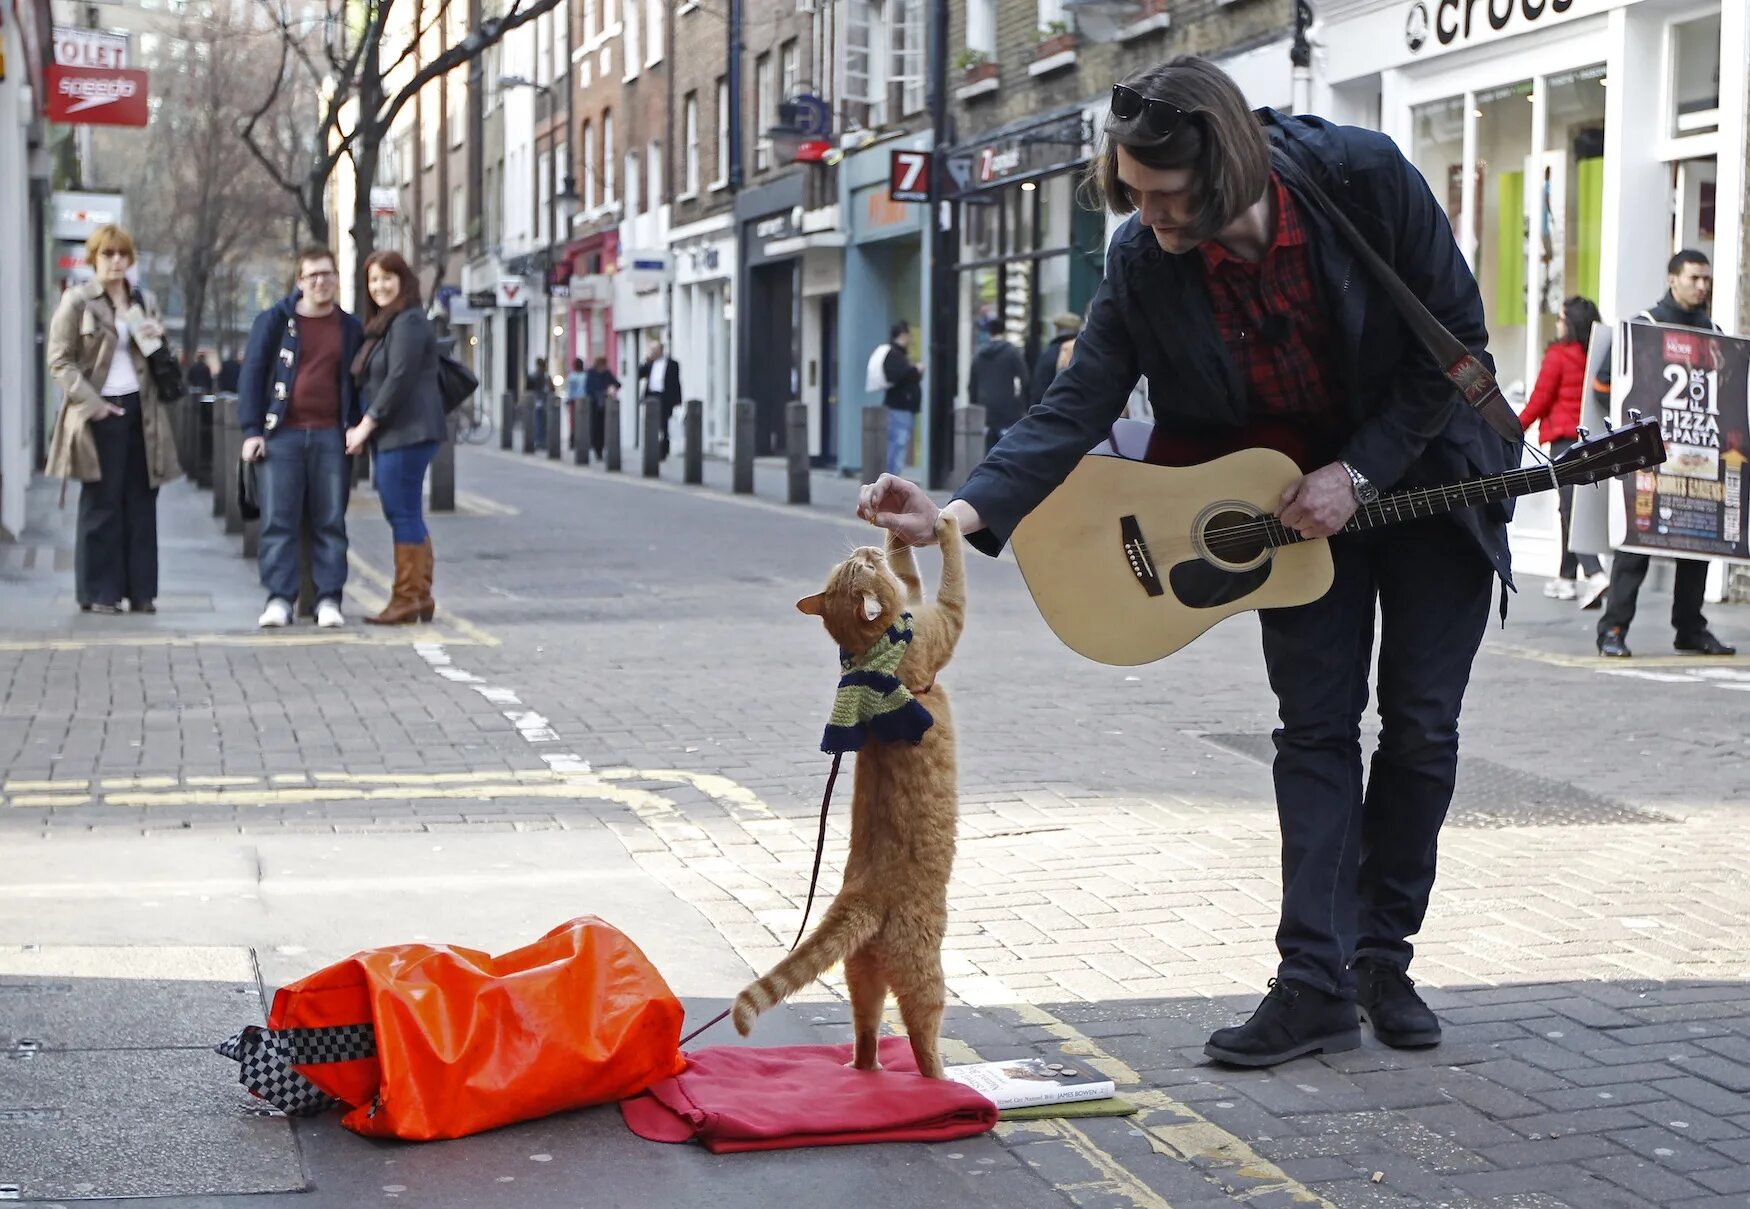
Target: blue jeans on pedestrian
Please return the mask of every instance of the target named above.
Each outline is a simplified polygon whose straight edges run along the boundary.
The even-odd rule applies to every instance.
[[[317,599],[340,600],[348,574],[345,517],[350,484],[342,428],[328,428],[280,428],[266,435],[266,456],[259,469],[261,508],[258,562],[262,586],[270,597],[294,602],[299,592],[299,545],[301,528],[306,518],[312,534],[312,571]]]
[[[911,441],[918,413],[889,407],[888,412],[888,431],[887,472],[897,475],[902,474],[906,465]]]
[[[391,526],[394,542],[398,545],[420,545],[428,538],[428,530],[423,518],[424,484],[426,474],[438,450],[440,442],[429,441],[377,452],[375,458],[375,480],[383,512]]]

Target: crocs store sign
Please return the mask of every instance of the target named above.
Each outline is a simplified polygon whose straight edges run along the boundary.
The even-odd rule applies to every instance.
[[[1582,14],[1580,10],[1597,11],[1604,6],[1597,0],[1414,0],[1405,11],[1403,37],[1412,56],[1454,49],[1531,31],[1558,20]]]

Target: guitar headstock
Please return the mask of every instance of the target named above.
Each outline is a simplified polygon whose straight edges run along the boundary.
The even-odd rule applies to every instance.
[[[1629,422],[1612,430],[1580,440],[1552,461],[1558,482],[1567,485],[1583,485],[1597,482],[1636,470],[1660,465],[1666,460],[1667,454],[1659,422],[1652,417],[1640,418],[1632,414]]]

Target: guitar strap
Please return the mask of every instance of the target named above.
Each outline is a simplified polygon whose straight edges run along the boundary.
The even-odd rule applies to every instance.
[[[1489,369],[1435,318],[1306,171],[1291,163],[1279,148],[1272,151],[1279,167],[1287,164],[1303,186],[1305,194],[1327,218],[1390,297],[1414,333],[1461,395],[1501,437],[1517,448],[1523,441],[1523,432],[1516,414],[1501,393],[1496,379]]]

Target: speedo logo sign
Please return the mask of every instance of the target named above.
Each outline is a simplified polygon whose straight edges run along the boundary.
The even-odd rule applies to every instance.
[[[125,78],[71,78],[63,76],[58,82],[57,91],[71,102],[64,111],[69,114],[79,113],[96,107],[133,99],[139,92],[139,87],[134,80]]]

